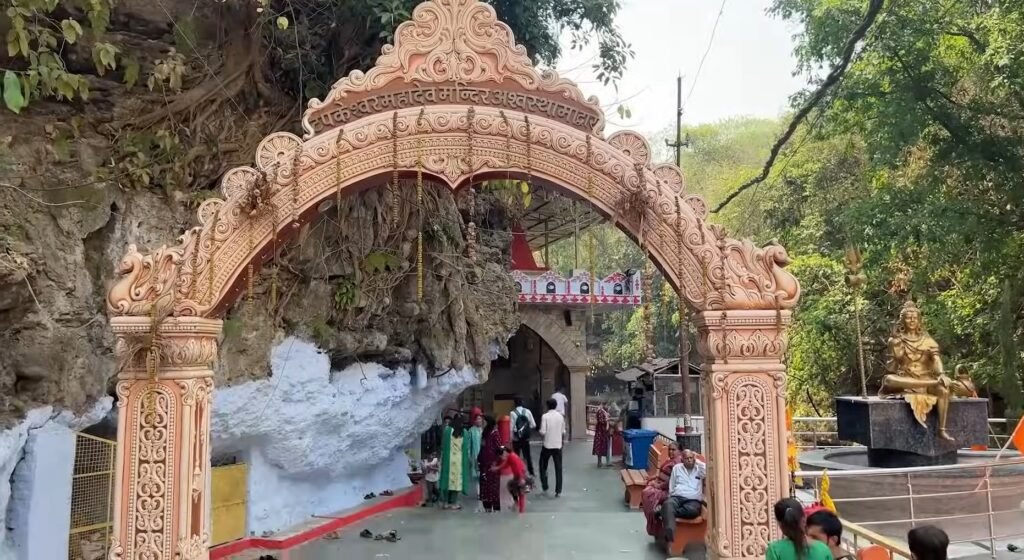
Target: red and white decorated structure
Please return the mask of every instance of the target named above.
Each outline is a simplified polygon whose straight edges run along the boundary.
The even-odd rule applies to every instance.
[[[527,240],[526,232],[517,227],[513,232],[510,250],[512,263],[512,276],[518,287],[518,300],[520,304],[543,304],[565,306],[599,305],[604,306],[636,306],[642,304],[642,294],[640,273],[630,271],[629,275],[621,271],[617,271],[603,278],[596,277],[586,270],[574,270],[572,276],[566,277],[537,264]]]
[[[628,278],[623,272],[616,272],[596,282],[592,280],[590,273],[584,270],[577,270],[568,278],[549,270],[539,274],[534,271],[513,270],[512,275],[519,288],[518,302],[522,304],[550,304],[567,306],[595,304],[605,306],[639,306],[642,302],[639,271]]]

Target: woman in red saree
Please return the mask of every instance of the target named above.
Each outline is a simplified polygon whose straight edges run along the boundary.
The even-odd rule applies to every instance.
[[[602,459],[608,456],[610,440],[609,429],[609,416],[603,404],[599,404],[595,416],[594,440],[593,441],[592,454],[597,457],[597,464],[599,468],[602,466]]]
[[[500,511],[500,473],[490,470],[498,458],[498,451],[502,446],[494,418],[489,416],[484,416],[484,425],[482,437],[482,443],[478,458],[478,467],[480,475],[480,498],[485,512]]]
[[[664,461],[659,470],[659,475],[649,480],[646,488],[641,493],[641,506],[646,519],[646,528],[649,535],[654,536],[662,535],[662,523],[657,511],[668,496],[668,485],[671,474],[672,468],[682,460],[682,454],[677,444],[673,442],[667,446],[668,459]]]

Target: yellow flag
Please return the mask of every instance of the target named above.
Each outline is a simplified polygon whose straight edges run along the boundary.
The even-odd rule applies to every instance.
[[[798,454],[798,449],[796,444],[795,437],[792,431],[792,414],[791,410],[787,405],[786,416],[787,440],[787,463],[791,473],[799,471]],[[793,484],[797,486],[802,486],[802,480],[798,478],[794,477]]]
[[[827,469],[823,471],[819,489],[819,496],[821,505],[834,513],[838,514],[834,503],[829,494],[830,486],[830,482],[827,471]]]

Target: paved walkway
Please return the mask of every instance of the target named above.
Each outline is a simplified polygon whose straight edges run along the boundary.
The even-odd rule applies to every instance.
[[[367,521],[343,532],[340,540],[320,540],[310,543],[279,557],[291,560],[455,560],[485,558],[492,560],[613,560],[662,560],[666,557],[645,532],[643,515],[622,506],[622,487],[617,468],[597,469],[594,458],[590,454],[590,442],[575,442],[568,445],[565,458],[565,482],[562,498],[545,498],[538,492],[530,495],[526,514],[520,515],[507,513],[487,514],[473,512],[476,501],[466,497],[463,511],[453,512],[422,508],[402,510]],[[396,543],[360,539],[357,533],[367,528],[377,534],[396,529],[403,539]],[[690,558],[703,558],[703,547],[690,547]],[[534,460],[539,456],[539,448],[534,448]]]

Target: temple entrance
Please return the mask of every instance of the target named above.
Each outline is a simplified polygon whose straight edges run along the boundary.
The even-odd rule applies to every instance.
[[[595,208],[638,242],[687,305],[698,330],[707,421],[711,552],[721,558],[760,557],[776,532],[769,505],[788,492],[785,437],[785,330],[800,293],[796,279],[782,268],[789,260],[782,246],[757,247],[707,223],[708,207],[700,197],[686,192],[682,172],[675,165],[651,163],[649,146],[643,136],[627,130],[604,135],[604,116],[596,99],[586,98],[576,85],[549,71],[539,72],[489,5],[473,0],[436,0],[418,4],[411,21],[402,24],[374,68],[338,81],[325,100],[311,100],[302,121],[304,139],[284,131],[270,135],[258,146],[254,166],[231,169],[222,180],[222,196],[201,203],[197,215],[198,226],[184,233],[179,244],[143,253],[130,245],[120,267],[121,278],[108,292],[110,323],[122,361],[117,388],[119,414],[113,558],[207,559],[209,542],[209,419],[214,366],[225,313],[251,283],[254,269],[271,259],[280,241],[301,238],[304,227],[347,194],[387,181],[396,199],[416,201],[423,181],[433,181],[459,191],[485,180],[500,179],[552,187]],[[584,385],[588,363],[568,364],[570,388]],[[571,422],[582,426],[580,406]]]
[[[568,380],[568,370],[551,347],[535,332],[522,325],[509,341],[509,354],[508,358],[500,357],[492,362],[489,379],[477,388],[485,410],[498,417],[508,414],[514,407],[514,399],[521,398],[527,408],[531,409],[536,419],[545,411],[544,402],[557,388],[567,386]]]

